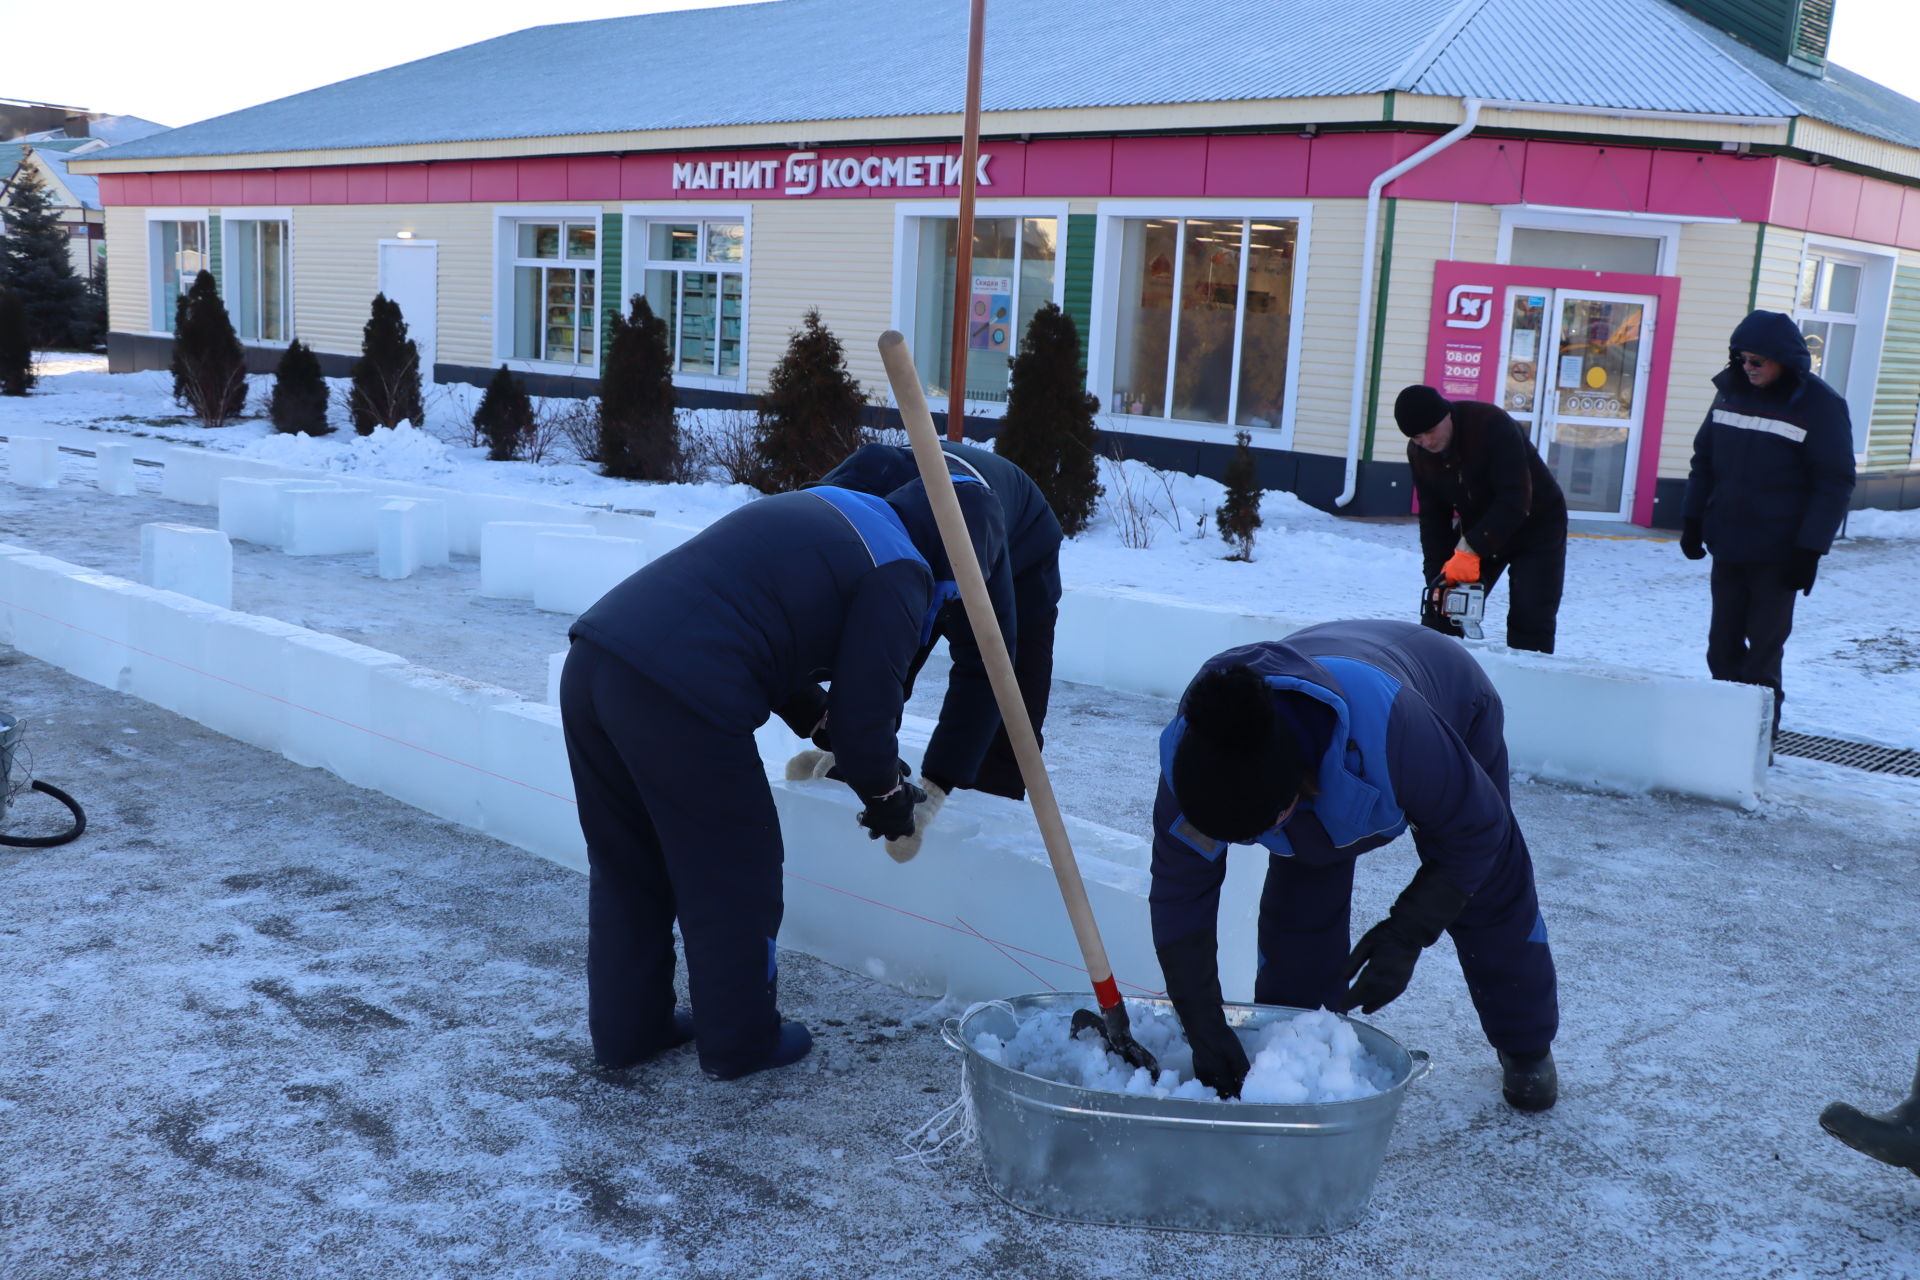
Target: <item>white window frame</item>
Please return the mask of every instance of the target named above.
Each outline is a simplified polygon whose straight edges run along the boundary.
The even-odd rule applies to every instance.
[[[1689,223],[1737,223],[1739,219],[1728,217],[1674,217],[1640,214],[1627,211],[1565,210],[1545,206],[1495,205],[1501,216],[1495,261],[1500,264],[1510,264],[1513,232],[1519,228],[1659,240],[1656,276],[1676,276],[1682,228]]]
[[[218,212],[222,226],[220,281],[222,298],[234,322],[237,336],[243,344],[270,349],[286,349],[296,335],[296,299],[294,286],[295,232],[292,207],[247,206],[243,207],[223,207]],[[229,238],[231,225],[237,222],[276,222],[285,223],[284,327],[288,336],[284,339],[251,338],[240,332],[238,300],[230,278],[233,256]]]
[[[211,271],[211,250],[209,210],[205,208],[164,207],[146,209],[147,283],[147,315],[150,326],[163,288],[164,272],[159,249],[159,223],[196,222],[200,225],[204,256]],[[166,328],[149,328],[148,332],[155,336],[171,336],[172,328],[170,323]]]
[[[1100,202],[1096,207],[1098,229],[1092,286],[1093,314],[1086,347],[1089,391],[1101,398],[1102,408],[1095,421],[1102,430],[1200,442],[1232,444],[1239,430],[1254,430],[1253,442],[1259,448],[1291,449],[1295,437],[1298,401],[1298,383],[1309,270],[1313,204],[1305,201],[1143,199]],[[1113,373],[1122,236],[1119,224],[1126,219],[1161,219],[1220,218],[1294,220],[1297,224],[1292,290],[1289,306],[1288,360],[1282,420],[1277,428],[1255,428],[1160,417],[1144,417],[1118,412],[1108,403]],[[1236,331],[1235,362],[1238,366],[1239,335]]]
[[[1807,319],[1830,320],[1843,314],[1803,310],[1799,305],[1800,281],[1808,258],[1814,256],[1843,261],[1862,269],[1854,319],[1856,326],[1853,359],[1849,369],[1847,399],[1857,462],[1865,462],[1899,251],[1882,245],[1810,233],[1803,238],[1790,299],[1790,312],[1797,326]]]
[[[958,200],[901,201],[895,205],[893,282],[891,327],[906,336],[913,332],[917,298],[919,240],[918,229],[910,225],[914,220],[934,218],[958,219]],[[1065,201],[999,200],[976,200],[975,218],[1052,218],[1056,220],[1056,268],[1052,301],[1064,309],[1067,255],[1069,203]],[[1005,416],[1005,402],[969,400],[965,411],[968,416],[995,418]],[[950,409],[950,395],[926,394],[929,410],[945,413]],[[916,367],[937,367],[937,353],[915,354]]]
[[[494,259],[492,342],[495,367],[502,364],[515,372],[553,374],[561,376],[599,378],[604,344],[604,317],[600,314],[598,293],[604,279],[604,209],[599,205],[508,205],[493,205]],[[513,355],[514,268],[517,257],[517,224],[530,221],[591,222],[595,231],[595,255],[591,267],[595,274],[595,349],[590,364],[519,358]],[[563,234],[560,265],[566,265]],[[573,266],[586,267],[585,261],[574,260]]]
[[[737,272],[741,280],[741,329],[739,371],[735,376],[673,372],[672,381],[678,387],[746,393],[750,355],[753,224],[751,204],[729,204],[683,201],[633,202],[622,206],[623,226],[621,261],[621,309],[624,317],[634,295],[645,293],[645,274],[650,268],[646,227],[650,222],[690,222],[725,221],[743,224],[742,260],[737,268],[730,264],[660,263],[659,269]],[[677,364],[678,357],[677,335],[669,335],[670,355]]]

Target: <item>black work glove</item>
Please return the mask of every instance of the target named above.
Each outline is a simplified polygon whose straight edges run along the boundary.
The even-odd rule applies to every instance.
[[[1820,553],[1796,546],[1791,552],[1784,568],[1782,581],[1788,589],[1800,591],[1804,595],[1809,595],[1815,581]]]
[[[922,789],[911,783],[903,781],[893,791],[880,798],[863,798],[866,806],[858,816],[859,823],[868,830],[869,839],[901,839],[914,834],[915,807],[929,799]]]
[[[1392,907],[1387,918],[1366,932],[1354,947],[1340,977],[1343,983],[1352,983],[1347,994],[1347,1009],[1359,1008],[1369,1015],[1405,993],[1421,950],[1433,944],[1465,907],[1468,897],[1436,870],[1423,865]]]
[[[823,751],[832,751],[831,743],[826,727],[828,695],[818,684],[809,682],[785,702],[775,709],[775,713],[797,737],[811,739],[814,746]]]
[[[1690,560],[1698,560],[1705,557],[1707,553],[1704,543],[1702,521],[1697,518],[1685,518],[1683,522],[1680,538],[1680,548],[1684,556]]]
[[[1238,1097],[1250,1064],[1243,1046],[1226,1021],[1218,975],[1216,931],[1206,930],[1157,949],[1169,997],[1191,1047],[1195,1078],[1226,1098]]]

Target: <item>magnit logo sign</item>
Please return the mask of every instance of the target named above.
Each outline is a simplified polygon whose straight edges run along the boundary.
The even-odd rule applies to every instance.
[[[673,191],[774,190],[777,182],[782,194],[801,197],[831,191],[866,191],[876,188],[920,188],[958,185],[961,179],[961,157],[941,154],[884,157],[823,156],[813,151],[798,151],[783,160],[730,160],[674,162],[672,173]],[[990,154],[979,155],[975,179],[980,187],[990,186]]]
[[[1492,318],[1492,285],[1456,285],[1449,291],[1446,307],[1446,327],[1458,329],[1485,329]]]

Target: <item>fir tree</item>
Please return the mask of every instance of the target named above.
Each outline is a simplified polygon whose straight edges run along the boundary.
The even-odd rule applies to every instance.
[[[87,283],[73,273],[69,250],[69,238],[45,184],[34,168],[24,167],[8,189],[8,205],[0,207],[0,221],[4,221],[4,235],[0,237],[0,284],[12,287],[25,309],[30,340],[38,348],[66,346],[74,341],[76,328],[85,328]]]
[[[680,472],[682,451],[677,422],[667,326],[654,314],[645,297],[635,294],[631,300],[629,317],[623,319],[616,311],[608,313],[606,361],[602,376],[598,415],[598,454],[604,476],[627,479],[671,480]]]
[[[830,470],[863,442],[862,422],[868,401],[859,384],[846,369],[842,344],[823,324],[817,307],[807,311],[801,328],[793,333],[786,353],[771,372],[766,390],[759,398],[756,448],[766,467],[765,492],[790,491]]]
[[[1262,524],[1259,508],[1261,492],[1256,483],[1255,463],[1250,446],[1250,431],[1237,431],[1235,454],[1226,469],[1224,479],[1227,491],[1221,506],[1214,516],[1221,537],[1236,550],[1226,558],[1232,560],[1251,561],[1255,532]]]
[[[33,350],[25,308],[17,293],[0,283],[0,395],[25,396],[38,380],[34,371]]]
[[[198,417],[204,427],[221,427],[243,411],[247,391],[244,354],[212,275],[204,269],[198,273],[188,291],[177,299],[171,367],[175,401]]]
[[[472,418],[474,428],[487,443],[489,460],[507,461],[519,458],[534,427],[534,412],[531,400],[522,382],[503,363],[492,377]]]
[[[1087,528],[1101,493],[1095,454],[1093,416],[1100,407],[1099,399],[1085,391],[1077,329],[1072,317],[1050,302],[1036,311],[1012,363],[1008,403],[995,452],[1020,466],[1038,484],[1069,538]]]
[[[368,435],[378,426],[394,428],[403,420],[420,427],[424,421],[420,360],[417,346],[407,335],[407,327],[399,305],[381,293],[373,298],[369,322],[364,326],[362,355],[352,367],[349,400],[353,425],[359,434]]]
[[[318,359],[310,348],[296,338],[292,341],[279,362],[268,404],[268,415],[276,430],[282,433],[319,436],[333,431],[327,420],[328,391]]]

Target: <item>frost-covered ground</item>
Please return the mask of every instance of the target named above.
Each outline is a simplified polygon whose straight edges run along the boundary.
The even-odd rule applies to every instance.
[[[936,1030],[947,1010],[794,954],[782,955],[783,1008],[813,1026],[821,1047],[799,1067],[724,1086],[700,1078],[686,1051],[624,1076],[595,1072],[584,1043],[580,877],[0,649],[0,705],[25,719],[36,773],[75,792],[94,821],[84,840],[54,851],[0,851],[0,1276],[85,1277],[1114,1276],[1724,1277],[1920,1275],[1920,1181],[1869,1162],[1819,1133],[1813,1117],[1831,1097],[1884,1107],[1904,1090],[1920,1036],[1915,871],[1920,784],[1783,758],[1756,813],[1531,784],[1516,786],[1562,975],[1561,1105],[1542,1117],[1509,1112],[1446,942],[1423,960],[1408,995],[1370,1020],[1435,1061],[1409,1093],[1367,1219],[1329,1241],[1272,1241],[1059,1226],[995,1202],[972,1147],[930,1166],[896,1160],[905,1138],[955,1096],[957,1064]],[[1411,527],[1336,520],[1272,494],[1252,566],[1194,527],[1219,486],[1132,470],[1133,490],[1169,507],[1149,548],[1124,546],[1112,509],[1064,557],[1067,580],[1307,616],[1408,616],[1418,581]],[[252,422],[215,434],[176,425],[159,375],[111,378],[83,365],[0,407],[0,435],[55,435],[83,450],[115,430],[157,456],[167,438],[443,484],[649,509],[698,523],[748,499],[736,488],[615,485],[568,465],[489,464],[424,432],[282,441]],[[1855,514],[1789,644],[1787,727],[1920,747],[1920,624],[1911,602],[1920,514]],[[568,619],[474,596],[473,562],[390,584],[359,558],[298,560],[236,546],[236,602],[538,696]],[[1706,575],[1665,540],[1624,529],[1572,543],[1562,655],[1700,675]],[[1067,811],[1143,831],[1164,700],[1060,684],[1048,726],[1048,761]],[[211,510],[161,502],[150,468],[135,498],[93,493],[90,460],[72,457],[63,490],[0,489],[0,539],[135,577],[141,522],[214,522]],[[1362,861],[1355,923],[1377,917],[1412,871],[1411,850],[1395,845]],[[25,798],[3,827],[18,834],[53,826],[45,797]],[[452,436],[465,388],[438,396],[431,427]],[[941,681],[929,672],[913,710],[929,715]]]

